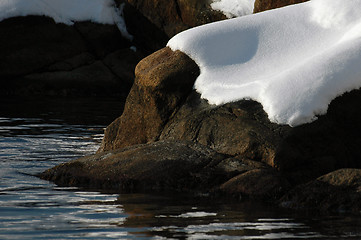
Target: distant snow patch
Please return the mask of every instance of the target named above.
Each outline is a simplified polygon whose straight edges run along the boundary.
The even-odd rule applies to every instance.
[[[254,5],[255,0],[214,0],[211,4],[212,9],[220,11],[226,16],[229,18],[238,17],[246,15],[251,14],[253,13]]]
[[[34,15],[47,16],[53,18],[55,22],[70,25],[78,21],[90,21],[102,24],[116,24],[124,37],[130,39],[133,37],[127,32],[122,13],[122,8],[118,9],[116,8],[113,0],[0,0],[0,21],[8,18],[22,16]]]

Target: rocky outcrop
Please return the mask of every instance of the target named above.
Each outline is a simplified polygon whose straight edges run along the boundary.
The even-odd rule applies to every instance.
[[[119,3],[125,2],[134,8],[144,16],[159,29],[166,34],[169,38],[180,32],[189,28],[216,21],[226,19],[226,17],[220,12],[212,10],[210,6],[210,2],[207,0],[196,1],[190,0],[118,0]],[[127,13],[127,9],[125,9],[125,18],[128,23]]]
[[[230,158],[203,145],[182,141],[158,141],[153,143],[136,145],[116,150],[99,153],[95,155],[82,158],[68,162],[46,171],[40,175],[41,178],[55,182],[59,185],[72,186],[78,186],[89,188],[109,189],[123,192],[140,191],[170,191],[194,192],[201,194],[219,194],[247,198],[252,198],[268,200],[274,200],[287,190],[290,185],[277,172],[266,165],[239,158]]]
[[[206,182],[201,187],[206,191],[241,197],[245,196],[260,199],[278,199],[288,190],[300,184],[304,184],[332,171],[342,168],[361,168],[361,152],[359,148],[361,141],[359,134],[361,130],[361,112],[355,104],[361,101],[361,92],[356,90],[338,97],[331,103],[327,114],[319,117],[315,122],[292,128],[288,126],[271,123],[259,103],[247,99],[219,106],[211,105],[192,89],[193,83],[199,72],[197,65],[180,51],[172,52],[169,48],[165,48],[141,61],[136,69],[136,81],[127,100],[124,113],[107,128],[99,154],[105,154],[109,151],[126,148],[137,148],[139,143],[150,148],[160,141],[168,144],[157,147],[166,152],[171,144],[190,143],[209,149],[222,155],[223,159],[215,162],[210,158],[207,167],[196,173],[198,182]],[[183,150],[173,154],[183,155]],[[148,175],[148,169],[142,173]],[[215,179],[214,183],[208,179]]]
[[[308,1],[309,0],[255,0],[254,9],[254,13],[260,12],[272,9],[283,7],[289,5],[300,3]]]
[[[356,214],[361,212],[361,169],[341,169],[325,175],[305,184],[298,186],[283,197],[280,201],[281,206],[302,209],[311,209],[323,212],[336,212],[338,213],[351,212]]]
[[[193,90],[193,84],[199,73],[199,68],[190,58],[181,52],[164,48],[143,59],[137,66],[135,72],[135,81],[127,98],[123,114],[107,127],[102,144],[97,154],[60,165],[43,173],[41,177],[63,185],[103,188],[127,191],[173,190],[178,191],[192,191],[234,196],[238,198],[248,197],[266,200],[280,200],[283,206],[298,208],[309,208],[323,205],[325,210],[342,209],[346,206],[353,211],[359,209],[359,171],[355,169],[336,170],[346,168],[361,168],[361,135],[361,112],[357,104],[361,99],[361,91],[357,90],[347,93],[331,102],[327,114],[319,117],[315,122],[292,128],[286,125],[279,125],[270,122],[261,105],[255,101],[241,100],[220,106],[210,105]],[[99,57],[101,53],[76,55],[81,59],[101,68],[103,64],[115,74],[123,71],[116,68],[116,61],[121,58],[122,51],[116,51]],[[178,15],[171,17],[182,19],[181,1],[170,1],[168,5],[162,5],[164,14],[174,13],[173,4]],[[156,7],[161,1],[129,1],[137,11],[145,11],[149,9],[136,9],[140,6]],[[155,22],[154,26],[162,31],[166,31],[168,25]],[[65,63],[76,65],[73,57]],[[272,7],[279,6],[280,2],[274,1]],[[332,201],[326,198],[333,191]],[[339,197],[343,194],[350,194],[347,198]],[[61,62],[58,66],[66,66]]]
[[[361,119],[361,113],[353,103],[361,101],[361,95],[359,91],[354,91],[336,99],[331,104],[327,115],[320,116],[318,120],[312,123],[293,128],[288,126],[271,123],[259,103],[244,100],[219,106],[210,105],[192,90],[193,83],[198,73],[198,68],[194,62],[180,52],[173,52],[169,49],[165,48],[143,60],[137,67],[135,83],[128,97],[123,115],[112,123],[106,130],[100,151],[112,150],[135,144],[154,142],[158,140],[173,141],[189,141],[205,145],[220,153],[265,163],[281,172],[293,183],[305,182],[342,167],[361,167],[360,157],[361,153],[358,147],[361,141],[357,133],[361,131],[361,126],[357,119]]]
[[[110,151],[83,158],[60,165],[43,173],[41,177],[55,182],[61,185],[67,185],[113,189],[124,191],[155,190],[161,191],[170,189],[175,190],[184,191],[192,189],[202,189],[209,184],[205,184],[213,179],[206,179],[208,174],[204,169],[210,169],[226,157],[204,146],[192,143],[178,142],[156,142],[156,143],[137,145],[113,151]]]
[[[294,183],[304,182],[342,167],[361,167],[360,157],[361,153],[358,146],[361,142],[358,136],[361,129],[358,119],[361,119],[361,113],[355,104],[361,100],[361,91],[354,91],[334,100],[329,106],[328,115],[320,116],[317,121],[294,128],[284,125],[278,125],[270,122],[259,103],[245,100],[218,106],[211,106],[196,93],[192,93],[173,118],[168,121],[161,133],[160,140],[180,140],[191,141],[206,145],[219,152],[235,156],[239,156],[256,161],[260,161],[269,165],[287,175],[289,180]]]
[[[0,49],[1,59],[0,64],[1,94],[30,95],[34,94],[45,95],[107,95],[111,94],[126,96],[132,84],[134,77],[134,67],[145,55],[139,51],[135,52],[129,49],[132,45],[129,41],[123,38],[116,26],[99,24],[88,22],[79,22],[71,26],[56,23],[50,18],[38,16],[29,16],[27,17],[18,17],[4,20],[0,22],[0,31],[4,34],[0,34]]]
[[[173,53],[169,48],[165,48],[144,59],[137,65],[135,73],[136,75],[135,81],[127,99],[127,103],[122,116],[115,120],[111,125],[107,127],[100,151],[112,150],[136,144],[152,142],[158,140],[162,129],[168,120],[177,110],[185,100],[187,96],[191,91],[195,80],[199,73],[199,68],[189,57],[179,51]]]

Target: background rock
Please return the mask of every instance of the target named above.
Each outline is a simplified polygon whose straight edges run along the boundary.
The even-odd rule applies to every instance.
[[[309,0],[255,0],[254,11],[254,13],[260,12],[272,9],[283,7],[289,5],[300,3],[308,1]]]
[[[169,38],[180,32],[189,28],[216,21],[227,19],[221,12],[212,10],[210,6],[210,1],[206,0],[195,1],[191,0],[118,0],[118,3],[126,2],[133,7],[144,16],[159,29],[166,34]],[[125,9],[125,16],[126,22],[130,22],[127,16],[127,9]]]
[[[141,52],[130,51],[131,43],[122,37],[116,26],[84,22],[78,22],[71,26],[56,23],[50,18],[39,16],[28,16],[6,19],[0,22],[0,59],[0,71],[1,87],[0,94],[5,95],[108,95],[120,95],[125,97],[128,93],[134,77],[134,67],[145,55]]]

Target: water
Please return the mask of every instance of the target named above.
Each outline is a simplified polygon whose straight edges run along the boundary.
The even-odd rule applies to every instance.
[[[1,99],[0,108],[0,239],[361,239],[361,218],[356,216],[339,215],[329,216],[319,216],[311,212],[301,213],[250,202],[239,203],[228,200],[210,200],[171,194],[120,194],[98,191],[86,191],[81,189],[60,187],[37,178],[33,175],[63,162],[95,152],[101,140],[104,127],[120,114],[122,108],[116,99],[75,99],[71,100],[59,99]]]

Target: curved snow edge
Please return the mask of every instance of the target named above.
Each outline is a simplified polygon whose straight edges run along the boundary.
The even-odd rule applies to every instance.
[[[361,87],[361,12],[357,10],[361,4],[361,0],[350,0],[346,2],[339,0],[312,0],[312,1],[256,14],[209,24],[182,32],[171,39],[167,45],[173,50],[180,50],[193,59],[199,66],[201,72],[195,83],[195,89],[212,104],[222,104],[243,99],[252,99],[261,103],[269,118],[272,122],[294,126],[312,122],[317,119],[317,115],[325,114],[331,101],[344,93]]]

